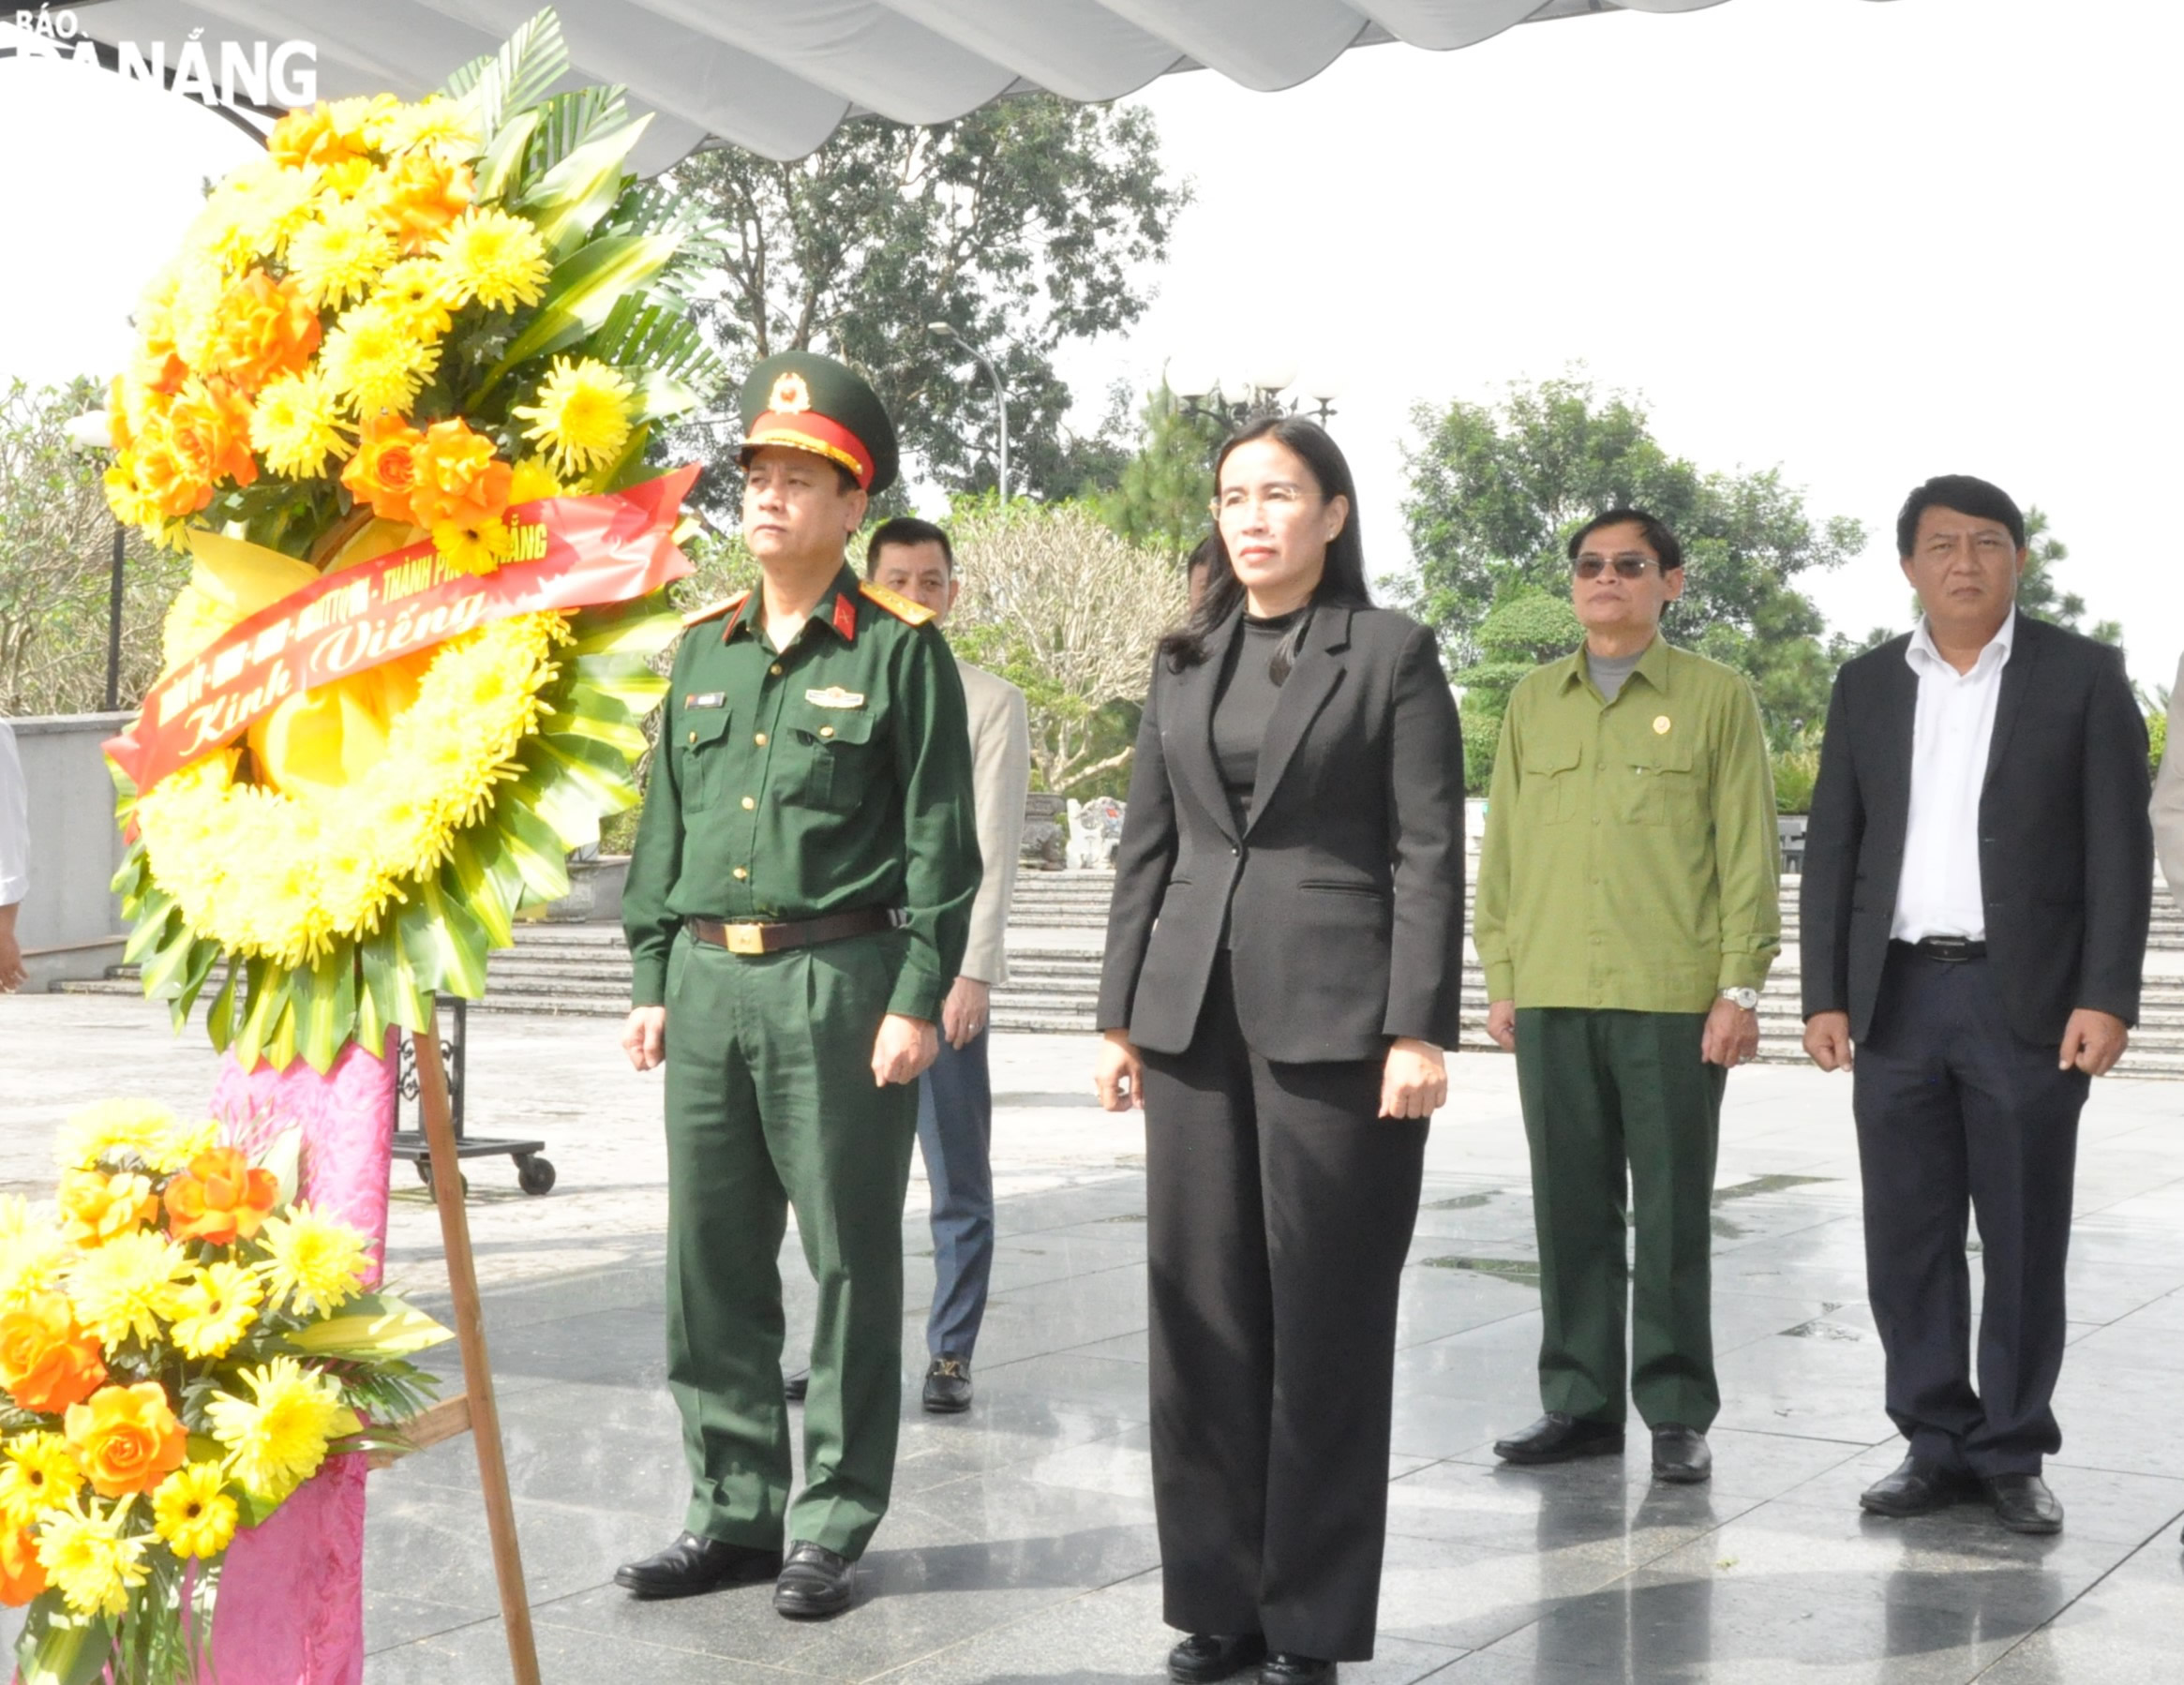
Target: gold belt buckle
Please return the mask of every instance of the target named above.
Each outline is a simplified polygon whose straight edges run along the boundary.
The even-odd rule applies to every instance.
[[[727,923],[723,926],[726,948],[732,953],[743,956],[759,956],[766,951],[763,945],[763,926],[756,923]]]

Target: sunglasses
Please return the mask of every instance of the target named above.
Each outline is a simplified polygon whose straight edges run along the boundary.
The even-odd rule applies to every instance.
[[[1578,578],[1586,580],[1598,579],[1610,566],[1620,578],[1633,580],[1642,577],[1648,568],[1659,565],[1653,558],[1633,554],[1624,554],[1609,559],[1589,554],[1578,557],[1573,563],[1573,573]]]

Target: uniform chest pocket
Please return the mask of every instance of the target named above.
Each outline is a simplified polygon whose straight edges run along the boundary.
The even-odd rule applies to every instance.
[[[1521,763],[1524,806],[1545,823],[1569,823],[1581,815],[1582,797],[1578,782],[1580,749],[1577,744],[1526,748]]]
[[[1705,794],[1692,743],[1656,742],[1627,753],[1609,762],[1608,776],[1621,782],[1620,813],[1626,823],[1658,826],[1692,822],[1699,813]]]
[[[840,813],[851,812],[874,795],[879,783],[876,765],[884,745],[875,741],[875,722],[871,708],[823,709],[812,708],[792,721],[785,720],[788,765],[780,769],[785,781],[785,798],[799,805]]]
[[[678,756],[677,772],[682,808],[695,812],[711,805],[718,796],[730,717],[727,708],[686,709],[677,723],[673,752]]]

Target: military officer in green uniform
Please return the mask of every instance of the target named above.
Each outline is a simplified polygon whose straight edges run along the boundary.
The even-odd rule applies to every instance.
[[[898,469],[894,430],[871,388],[840,363],[805,351],[762,361],[743,385],[743,535],[764,575],[760,588],[693,616],[677,657],[624,896],[635,985],[623,1044],[638,1070],[666,1063],[668,1380],[681,1416],[694,1490],[681,1536],[615,1577],[639,1598],[679,1597],[776,1575],[775,1607],[788,1617],[830,1617],[851,1601],[854,1565],[887,1510],[897,1443],[904,1295],[900,1225],[916,1128],[917,1078],[935,1058],[941,1005],[960,966],[980,872],[965,703],[955,665],[928,610],[858,579],[845,547]],[[789,1424],[779,1363],[785,1331],[777,1260],[790,1208],[819,1293],[804,1427],[805,1485],[792,1504]]]

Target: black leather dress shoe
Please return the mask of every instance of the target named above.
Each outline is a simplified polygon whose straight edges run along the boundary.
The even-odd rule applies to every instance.
[[[783,1565],[780,1552],[722,1542],[685,1531],[668,1547],[651,1557],[623,1565],[616,1571],[614,1582],[640,1599],[656,1600],[699,1595],[733,1585],[757,1582],[774,1576]]]
[[[1711,1450],[1703,1433],[1679,1424],[1664,1424],[1653,1428],[1653,1474],[1655,1479],[1668,1484],[1698,1484],[1710,1480],[1712,1469]]]
[[[802,1403],[808,1394],[810,1373],[808,1367],[785,1373],[784,1383],[784,1395],[790,1403]]]
[[[830,1618],[849,1606],[854,1593],[854,1562],[844,1557],[810,1542],[792,1543],[777,1579],[773,1606],[782,1616],[801,1619]]]
[[[958,1413],[968,1409],[972,1401],[972,1385],[968,1361],[943,1357],[933,1360],[924,1379],[922,1400],[923,1410],[933,1413]]]
[[[1260,1670],[1260,1685],[1333,1685],[1338,1677],[1337,1665],[1334,1662],[1285,1652],[1277,1652],[1268,1658]]]
[[[2002,1526],[2014,1532],[2049,1536],[2062,1531],[2064,1509],[2039,1474],[2010,1473],[1983,1478],[1982,1485]]]
[[[1258,1634],[1232,1635],[1192,1634],[1174,1646],[1168,1655],[1168,1677],[1178,1685],[1213,1685],[1262,1662],[1267,1654],[1264,1637]]]
[[[1564,1412],[1549,1411],[1519,1433],[1497,1441],[1493,1448],[1497,1456],[1507,1462],[1523,1465],[1550,1464],[1587,1456],[1621,1454],[1624,1448],[1624,1430],[1622,1424],[1575,1419]]]
[[[1969,1478],[1930,1459],[1908,1454],[1897,1468],[1861,1495],[1860,1505],[1867,1513],[1897,1519],[1933,1513],[1952,1506],[1971,1490]]]

